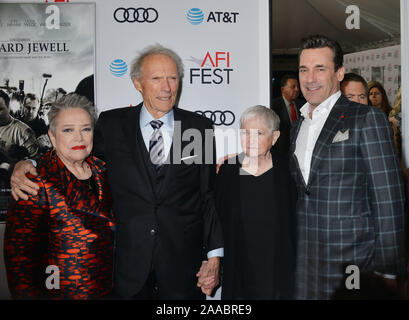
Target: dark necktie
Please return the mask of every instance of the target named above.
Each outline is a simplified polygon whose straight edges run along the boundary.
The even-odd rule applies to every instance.
[[[159,173],[162,167],[165,160],[164,146],[163,137],[160,129],[163,124],[163,122],[159,120],[154,120],[150,122],[150,124],[154,130],[154,131],[151,136],[149,143],[149,149],[150,157],[151,161],[154,165],[157,173]]]

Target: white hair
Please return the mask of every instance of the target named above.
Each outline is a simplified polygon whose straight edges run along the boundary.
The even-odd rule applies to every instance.
[[[263,119],[265,122],[267,126],[271,131],[271,132],[275,131],[279,129],[280,121],[280,120],[277,114],[272,110],[271,109],[261,105],[256,105],[245,110],[241,116],[240,119],[240,128],[243,128],[244,124],[248,119],[256,117],[256,118]]]

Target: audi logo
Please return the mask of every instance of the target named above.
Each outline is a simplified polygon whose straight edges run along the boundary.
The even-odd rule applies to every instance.
[[[235,121],[235,117],[234,113],[228,110],[224,111],[218,110],[212,111],[209,110],[205,111],[194,111],[198,114],[205,116],[211,120],[213,121],[214,125],[218,126],[223,125],[227,126],[232,125]]]
[[[120,7],[115,10],[113,15],[115,20],[120,23],[131,22],[129,23],[137,22],[142,23],[144,22],[151,23],[155,22],[158,18],[158,13],[156,9],[152,8],[128,8]]]

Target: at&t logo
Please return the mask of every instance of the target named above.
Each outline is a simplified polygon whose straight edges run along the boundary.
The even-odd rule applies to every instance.
[[[114,59],[110,64],[110,72],[116,77],[120,77],[127,73],[128,68],[126,62],[121,59]]]
[[[237,22],[237,18],[239,14],[238,12],[232,12],[214,11],[210,11],[207,17],[206,22],[209,23],[213,22],[214,23],[235,23]],[[192,8],[186,13],[186,17],[189,23],[193,25],[198,25],[202,23],[205,19],[205,15],[203,11],[201,9],[197,8]]]
[[[230,66],[230,52],[214,52],[213,57],[210,52],[207,52],[201,64],[201,68],[190,68],[190,84],[192,84],[196,81],[200,81],[201,84],[214,84],[218,85],[223,83],[230,84],[230,75],[233,70]],[[207,68],[204,66],[209,66]]]
[[[193,25],[197,25],[202,23],[204,18],[204,15],[201,9],[197,8],[191,8],[186,15],[188,21]]]

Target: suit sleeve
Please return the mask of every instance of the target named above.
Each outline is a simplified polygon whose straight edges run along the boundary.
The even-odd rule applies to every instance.
[[[93,149],[93,153],[96,157],[105,161],[105,157],[104,136],[103,132],[104,124],[105,114],[103,111],[99,116],[95,127],[94,134]]]
[[[10,291],[13,298],[24,299],[32,299],[40,296],[45,286],[46,271],[43,258],[47,248],[48,235],[47,230],[47,223],[49,208],[44,187],[37,177],[33,179],[39,184],[40,188],[37,196],[30,195],[28,200],[11,201],[6,218],[6,227],[4,239],[4,255],[8,282]]]
[[[223,247],[223,238],[221,224],[219,216],[217,213],[215,203],[215,194],[214,190],[216,174],[216,154],[213,128],[211,126],[207,128],[207,135],[203,143],[203,154],[200,175],[201,195],[203,212],[204,226],[204,255],[213,250],[218,249]],[[209,154],[212,151],[211,158]],[[204,256],[205,260],[208,257]]]
[[[377,271],[390,274],[400,274],[404,267],[403,263],[404,215],[404,192],[402,175],[393,139],[392,127],[381,110],[371,108],[366,115],[364,126],[361,131],[361,139],[360,148],[366,167],[367,179],[369,186],[371,207],[375,224],[376,239],[375,250],[375,267]]]

